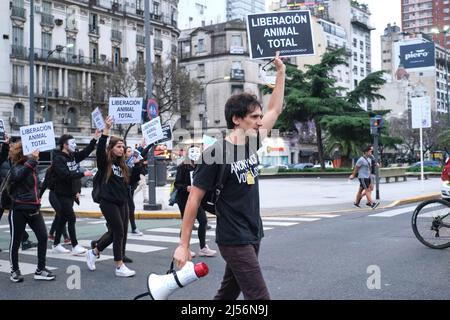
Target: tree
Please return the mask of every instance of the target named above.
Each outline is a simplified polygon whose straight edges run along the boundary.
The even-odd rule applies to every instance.
[[[157,101],[162,124],[166,124],[177,114],[186,114],[190,109],[190,104],[199,94],[200,90],[200,86],[198,82],[194,80],[190,80],[188,74],[174,62],[164,65],[158,62],[153,64],[152,84],[153,98]],[[100,104],[106,106],[110,97],[145,97],[145,66],[143,62],[136,62],[128,68],[123,66],[118,68],[113,72],[104,76],[98,77],[95,88],[91,88],[86,95],[86,101],[91,104],[92,108],[96,105]],[[125,126],[118,125],[119,134],[123,136],[125,143],[131,128],[137,124],[129,124]],[[149,120],[148,116],[145,113],[144,120],[145,122]]]

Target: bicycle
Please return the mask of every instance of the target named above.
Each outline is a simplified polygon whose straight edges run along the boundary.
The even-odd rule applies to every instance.
[[[412,216],[412,228],[415,235],[420,242],[426,246],[435,249],[442,249],[450,247],[450,202],[442,199],[435,199],[422,202],[416,208]]]

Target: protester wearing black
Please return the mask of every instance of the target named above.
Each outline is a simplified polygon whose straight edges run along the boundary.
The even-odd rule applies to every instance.
[[[16,282],[22,282],[23,278],[19,269],[18,255],[19,247],[27,223],[35,234],[38,241],[38,251],[37,249],[38,263],[34,278],[37,280],[52,280],[56,277],[50,271],[45,268],[46,262],[47,238],[47,232],[43,217],[39,211],[40,205],[40,200],[38,192],[38,182],[36,172],[37,161],[39,157],[39,150],[34,150],[30,158],[23,155],[22,144],[20,142],[15,143],[11,151],[11,158],[13,165],[10,178],[10,194],[12,201],[12,207],[8,219],[9,219],[11,239],[10,245],[11,281]]]
[[[54,236],[56,228],[59,224],[59,218],[61,214],[61,205],[58,200],[54,191],[56,177],[53,168],[51,164],[47,169],[45,175],[44,180],[41,185],[40,192],[40,196],[41,200],[43,195],[48,188],[49,192],[49,201],[52,207],[55,211],[55,215],[50,229],[48,239],[54,242]],[[70,243],[70,239],[67,233],[66,224],[64,227],[62,234],[64,238],[64,243]]]
[[[184,213],[186,205],[192,185],[192,179],[193,173],[196,167],[195,161],[199,159],[197,158],[195,159],[190,156],[191,152],[188,152],[190,160],[190,163],[184,163],[180,164],[177,168],[176,176],[174,186],[177,190],[177,194],[176,201],[178,205],[182,219],[184,217]],[[211,249],[206,245],[206,241],[207,219],[205,211],[199,206],[197,213],[196,218],[199,224],[197,231],[198,235],[199,243],[200,247],[199,256],[205,256],[212,257],[216,255],[216,251]],[[197,148],[200,157],[200,152],[199,148],[191,147],[190,149]],[[191,252],[191,256],[195,256],[195,252]]]
[[[192,229],[198,208],[207,191],[214,191],[217,181],[218,174],[223,167],[224,156],[222,151],[225,147],[226,156],[225,179],[222,190],[216,204],[217,219],[216,234],[216,240],[221,254],[226,263],[225,270],[221,285],[214,299],[227,300],[236,300],[242,291],[245,300],[266,300],[271,298],[266,285],[258,259],[260,245],[263,235],[263,228],[260,213],[258,177],[258,157],[256,152],[262,140],[267,136],[269,130],[273,128],[282,110],[284,96],[285,78],[285,66],[277,53],[273,61],[276,68],[276,83],[269,101],[268,110],[263,117],[262,106],[254,95],[246,93],[234,95],[228,99],[225,105],[225,116],[227,127],[231,131],[225,138],[204,151],[202,164],[198,165],[184,214],[180,244],[175,251],[173,257],[178,267],[183,267],[187,261],[191,259],[189,245]]]
[[[9,158],[10,145],[8,136],[6,134],[6,140],[2,143],[2,147],[0,153],[0,184],[6,177],[8,173],[11,168],[11,162]],[[23,251],[37,246],[37,243],[30,241],[28,232],[24,230],[22,239],[21,248]],[[5,209],[9,211],[9,208],[4,208],[0,207],[0,221]],[[0,251],[1,253],[1,248]]]
[[[88,170],[82,172],[79,163],[89,156],[94,149],[97,141],[96,139],[101,133],[97,130],[95,136],[87,147],[80,151],[76,151],[76,144],[73,136],[65,134],[60,137],[59,142],[59,150],[55,150],[52,164],[56,177],[54,190],[61,209],[59,222],[56,229],[53,251],[56,253],[67,253],[68,251],[60,245],[61,235],[67,221],[68,224],[68,230],[72,246],[72,254],[77,255],[84,254],[87,249],[78,244],[75,227],[76,217],[73,208],[74,200],[80,189],[80,179],[84,176],[93,176],[92,172]]]
[[[100,200],[100,209],[107,222],[108,231],[94,244],[95,248],[87,251],[86,256],[87,267],[92,271],[96,270],[95,261],[100,253],[112,243],[113,247],[114,260],[116,265],[115,274],[119,277],[130,277],[135,275],[135,271],[131,270],[124,264],[123,259],[127,236],[129,215],[128,211],[129,177],[128,168],[125,162],[125,153],[123,140],[117,137],[111,136],[107,149],[106,144],[110,129],[113,123],[112,117],[108,117],[105,121],[106,126],[100,138],[96,153],[98,170],[96,176],[101,177],[100,192],[99,196]]]

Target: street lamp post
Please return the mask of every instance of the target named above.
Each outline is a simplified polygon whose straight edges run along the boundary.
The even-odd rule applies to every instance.
[[[208,126],[207,124],[208,118],[207,99],[207,86],[215,81],[222,80],[228,80],[232,77],[228,76],[223,76],[225,77],[217,78],[213,79],[207,82],[204,87],[204,93],[205,115],[202,120],[202,130],[206,130]]]
[[[48,96],[49,84],[49,80],[48,65],[49,57],[56,51],[60,52],[65,48],[71,48],[75,45],[71,44],[69,44],[65,46],[58,46],[54,49],[49,51],[48,52],[46,59],[45,70],[46,80],[45,99],[45,104],[44,102],[45,110],[45,121],[48,121]]]
[[[448,123],[450,126],[450,112],[449,91],[449,86],[448,75],[449,77],[448,70],[448,60],[447,39],[447,35],[450,31],[450,25],[445,25],[442,30],[437,29],[439,28],[434,28],[432,29],[432,33],[437,34],[443,34],[444,36],[444,40],[445,60],[445,68],[446,88],[446,100],[445,98],[446,107],[448,114]]]

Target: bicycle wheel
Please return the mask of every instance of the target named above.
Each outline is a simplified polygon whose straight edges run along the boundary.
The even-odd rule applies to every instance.
[[[415,235],[420,242],[429,247],[435,249],[441,249],[450,247],[450,203],[444,200],[438,199],[425,201],[417,206],[412,216],[412,228]]]

